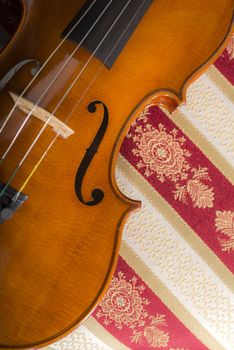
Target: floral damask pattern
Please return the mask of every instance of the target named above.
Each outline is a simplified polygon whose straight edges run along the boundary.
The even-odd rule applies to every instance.
[[[211,181],[206,168],[201,168],[200,165],[198,169],[194,168],[191,169],[192,179],[189,179],[186,184],[182,186],[176,183],[176,190],[172,192],[174,193],[174,198],[179,200],[184,203],[188,203],[187,199],[189,195],[193,202],[193,207],[204,208],[209,207],[209,208],[213,207],[214,195],[213,188],[210,188],[201,181],[204,180]]]
[[[169,178],[171,181],[176,182],[180,179],[182,180],[187,178],[188,174],[187,173],[190,167],[185,158],[192,156],[188,151],[181,148],[181,146],[185,140],[183,137],[177,139],[177,130],[174,129],[169,135],[166,131],[166,128],[160,123],[158,129],[153,128],[149,123],[144,126],[140,125],[135,130],[136,135],[132,136],[138,147],[132,150],[133,154],[142,158],[138,163],[138,168],[145,168],[145,174],[147,177],[156,172],[159,181],[164,182],[165,178]]]
[[[124,272],[118,272],[118,277],[114,277],[106,294],[100,304],[95,317],[100,318],[104,317],[103,323],[106,325],[113,323],[117,329],[121,329],[127,327],[132,330],[131,342],[136,344],[141,343],[143,339],[146,340],[150,347],[155,348],[167,347],[169,340],[169,333],[164,330],[167,325],[164,315],[155,314],[157,316],[149,315],[145,308],[145,306],[149,305],[149,301],[141,295],[145,288],[143,285],[137,285],[137,278],[133,277],[130,281],[127,281]]]
[[[123,273],[119,272],[118,278],[114,277],[110,286],[104,298],[101,303],[102,312],[99,312],[98,316],[105,316],[105,320],[104,322],[107,326],[110,322],[114,321],[117,328],[122,329],[123,325],[125,325],[133,329],[137,326],[143,326],[145,323],[145,319],[148,315],[144,308],[149,302],[145,299],[140,296],[141,291],[145,288],[141,286],[136,286],[136,280],[134,277],[131,282],[132,283],[127,282],[125,278]]]
[[[227,50],[230,60],[234,59],[234,34],[233,34],[228,44],[227,49]]]
[[[224,235],[225,235],[226,239],[219,239],[221,246],[223,251],[228,251],[229,254],[232,251],[230,250],[234,251],[234,212],[228,211],[216,211],[216,217],[215,222],[216,230],[220,232]]]
[[[209,208],[213,207],[214,195],[213,188],[210,188],[207,183],[211,181],[207,168],[203,168],[199,164],[198,168],[191,167],[189,163],[189,158],[193,156],[184,146],[186,139],[183,137],[178,137],[178,130],[174,128],[168,132],[164,124],[159,124],[157,128],[153,127],[149,122],[147,117],[148,113],[148,108],[139,116],[137,123],[133,124],[127,136],[133,140],[136,147],[132,149],[132,153],[139,158],[136,165],[138,169],[144,169],[144,174],[147,178],[152,175],[156,175],[159,181],[163,183],[168,180],[175,183],[174,199],[182,202],[187,205],[189,197],[194,207],[203,208]]]

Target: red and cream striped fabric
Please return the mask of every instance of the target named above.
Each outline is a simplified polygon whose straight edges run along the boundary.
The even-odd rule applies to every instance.
[[[92,315],[81,327],[58,343],[52,345],[47,349],[65,350],[156,349],[175,350],[234,349],[234,278],[234,197],[233,176],[234,145],[233,141],[234,119],[234,34],[228,47],[212,67],[189,88],[187,95],[187,103],[175,111],[172,116],[156,107],[147,108],[132,125],[122,145],[116,171],[116,176],[119,187],[128,197],[142,200],[142,209],[132,214],[125,226],[119,260],[115,273],[107,293]]]

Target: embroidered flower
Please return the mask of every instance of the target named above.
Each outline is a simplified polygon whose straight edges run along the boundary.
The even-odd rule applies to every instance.
[[[135,130],[136,134],[134,140],[136,143],[137,147],[131,151],[142,159],[137,164],[137,168],[145,168],[145,174],[147,177],[155,173],[160,181],[164,183],[166,176],[175,183],[180,179],[187,179],[187,172],[190,167],[185,158],[190,156],[189,152],[181,147],[185,140],[184,138],[177,138],[177,130],[175,129],[170,132],[172,133],[167,133],[165,126],[159,123],[158,129],[156,129],[148,123],[145,127],[139,125]]]
[[[161,347],[167,347],[169,340],[169,335],[163,331],[153,326],[149,326],[144,328],[144,335],[148,342],[152,347],[156,347],[160,348]]]
[[[97,317],[105,316],[105,324],[110,324],[113,320],[117,328],[122,329],[123,325],[128,326],[133,329],[137,326],[143,326],[145,323],[145,319],[148,315],[143,306],[149,303],[147,299],[141,297],[140,294],[145,288],[142,286],[136,286],[136,278],[132,279],[131,283],[126,281],[123,273],[119,272],[118,277],[114,277],[108,290],[106,294],[100,304],[102,310],[98,312]]]
[[[167,346],[169,341],[169,334],[160,328],[167,326],[164,315],[157,314],[156,316],[149,315],[145,309],[145,306],[149,304],[149,301],[141,295],[145,288],[137,285],[137,278],[133,277],[130,281],[127,281],[123,273],[119,271],[118,277],[114,277],[106,294],[99,305],[96,315],[99,318],[104,317],[104,324],[108,325],[112,323],[119,329],[126,327],[133,330],[133,334],[130,338],[132,343],[141,343],[145,339],[151,348],[158,348]]]
[[[198,169],[195,168],[191,169],[191,173],[193,173],[192,178],[188,180],[186,184],[182,186],[176,183],[176,190],[172,192],[174,193],[174,198],[182,202],[187,204],[187,199],[189,195],[194,207],[203,208],[209,208],[213,207],[214,195],[213,188],[209,188],[207,185],[202,182],[202,180],[211,181],[206,168],[199,167]]]
[[[214,197],[213,188],[210,188],[199,180],[194,179],[196,180],[189,180],[187,183],[187,190],[194,204],[193,205],[194,207],[203,208],[209,207],[209,208],[213,207],[213,203]]]
[[[169,339],[169,334],[160,329],[159,327],[166,326],[165,316],[163,315],[158,315],[155,317],[151,316],[148,318],[152,321],[151,322],[150,326],[145,327],[144,330],[144,335],[148,342],[152,347],[159,347],[157,348],[165,347],[168,345]]]
[[[178,137],[178,129],[168,131],[164,124],[159,124],[157,128],[153,127],[148,120],[149,113],[147,108],[132,126],[128,135],[129,139],[131,137],[135,145],[131,152],[139,158],[136,164],[137,168],[143,170],[146,177],[154,175],[163,183],[167,180],[175,182],[174,199],[180,201],[185,204],[188,204],[188,197],[192,201],[193,207],[202,208],[213,208],[214,194],[213,187],[209,187],[210,177],[207,169],[198,165],[198,168],[191,168],[187,159],[193,155],[184,147],[185,137]]]
[[[230,253],[231,249],[232,250],[234,251],[234,212],[229,211],[225,211],[221,212],[222,211],[216,211],[216,217],[215,222],[216,230],[221,232],[222,234],[226,236],[226,239],[219,239],[223,251],[227,251]]]

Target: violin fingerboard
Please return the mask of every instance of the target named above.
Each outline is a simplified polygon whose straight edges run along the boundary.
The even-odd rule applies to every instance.
[[[111,68],[138,25],[140,21],[152,3],[152,0],[145,0],[143,3],[142,0],[134,0],[129,3],[112,29],[95,54],[95,56],[101,60],[109,69]],[[92,53],[94,52],[114,22],[128,2],[127,0],[119,0],[113,2],[107,9],[104,14],[103,14],[82,44],[82,46]],[[78,44],[79,44],[97,19],[109,4],[110,0],[99,0],[94,4],[81,21],[68,37],[68,39]],[[74,18],[62,34],[62,38],[66,36],[75,24],[92,4],[92,0],[86,2],[79,12]]]

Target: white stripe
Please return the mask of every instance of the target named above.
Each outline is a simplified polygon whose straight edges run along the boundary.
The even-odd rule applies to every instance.
[[[59,350],[112,350],[112,348],[111,348],[105,344],[98,338],[89,331],[86,327],[82,326],[79,327],[79,328],[68,336],[64,338],[60,341],[54,344],[49,346],[48,349]]]
[[[234,165],[234,142],[233,138],[234,122],[234,105],[232,101],[224,95],[220,89],[209,79],[207,75],[203,75],[194,83],[190,87],[187,92],[187,99],[186,104],[178,108],[192,123],[214,146],[230,163]]]
[[[137,190],[134,184],[134,179],[129,180],[117,167],[116,176],[119,187],[124,194],[131,198],[135,198],[142,201],[142,209],[131,216],[125,225],[123,238],[126,242],[171,292],[214,338],[227,349],[234,350],[234,299],[232,293],[201,258],[169,223],[149,202],[144,194]]]

